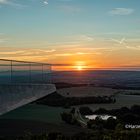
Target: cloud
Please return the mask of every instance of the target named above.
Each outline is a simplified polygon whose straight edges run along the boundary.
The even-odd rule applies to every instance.
[[[125,42],[126,40],[127,39],[123,38],[120,40],[112,38],[107,41],[112,41],[119,44],[124,44],[125,46]]]
[[[126,46],[126,48],[134,50],[140,50],[140,46]]]
[[[134,11],[134,9],[128,8],[116,8],[112,9],[109,13],[112,15],[129,15],[133,13]]]
[[[0,4],[7,4],[9,2],[6,0],[0,0]]]
[[[6,39],[3,35],[5,34],[0,33],[0,43],[3,43],[7,41],[7,37]]]
[[[0,5],[8,5],[20,8],[29,7],[27,5],[23,5],[14,1],[15,0],[0,0]],[[48,0],[42,0],[44,5],[48,5]]]
[[[46,0],[42,3],[44,3],[44,5],[48,5],[48,0]]]
[[[80,35],[79,38],[79,40],[88,41],[93,41],[95,39],[93,37],[86,35]]]
[[[15,55],[24,53],[24,51],[17,51],[9,52],[3,51],[5,52],[0,52],[0,55]]]
[[[7,41],[5,39],[1,39],[0,37],[0,43],[3,43]]]
[[[12,0],[0,0],[0,5],[8,5],[20,8],[26,7],[28,6],[17,3]]]
[[[70,53],[62,53],[58,54],[55,54],[55,56],[72,56],[74,54]]]
[[[74,53],[64,53],[54,54],[55,56],[62,57],[72,56],[83,55],[101,55],[101,53],[97,52],[78,52]]]
[[[119,67],[130,68],[140,68],[140,65],[124,65],[122,66]]]
[[[116,43],[114,44],[121,47],[124,47],[128,49],[137,50],[139,51],[140,49],[140,44],[139,46],[140,42],[140,39],[138,38],[131,38],[129,39],[123,38],[119,40],[117,39],[112,38],[110,39],[105,40],[108,41]]]
[[[53,54],[52,53],[56,51],[57,50],[52,49],[48,50],[42,49],[43,50],[39,49],[32,49],[18,50],[20,49],[16,50],[12,50],[12,47],[11,49],[9,48],[8,50],[3,48],[0,48],[0,53],[1,57],[9,57],[9,56],[13,57],[17,57],[26,56],[24,57],[29,56],[34,56],[32,57],[37,56],[45,56],[49,54],[49,53]]]
[[[80,55],[91,55],[89,54],[94,55],[101,55],[103,53],[97,52],[78,52],[75,54]]]

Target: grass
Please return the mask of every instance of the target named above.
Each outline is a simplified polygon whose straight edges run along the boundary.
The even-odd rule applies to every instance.
[[[10,112],[5,114],[1,116],[0,115],[0,119],[16,119],[29,120],[33,120],[45,122],[54,123],[62,123],[61,117],[60,114],[61,113],[66,110],[62,108],[50,107],[45,105],[29,104],[27,105],[26,105]]]

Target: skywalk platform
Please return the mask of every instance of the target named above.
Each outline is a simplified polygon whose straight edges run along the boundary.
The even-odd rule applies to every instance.
[[[32,102],[43,97],[56,91],[55,85],[53,84],[34,84],[28,85],[24,84],[22,85],[0,85],[0,115],[1,115],[10,111],[17,108]]]
[[[45,63],[32,62],[22,61],[10,60],[4,59],[0,59],[0,115],[1,115],[19,107],[32,102],[56,91],[55,85],[53,83],[52,85],[51,74],[51,64]]]

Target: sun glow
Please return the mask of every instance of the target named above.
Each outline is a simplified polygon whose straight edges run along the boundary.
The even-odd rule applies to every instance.
[[[77,66],[77,70],[80,71],[84,70],[83,69],[83,66]]]
[[[81,71],[84,70],[85,66],[85,62],[83,61],[77,61],[75,64],[75,68],[77,71]]]

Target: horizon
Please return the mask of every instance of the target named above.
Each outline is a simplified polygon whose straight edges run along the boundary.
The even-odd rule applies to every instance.
[[[32,61],[52,64],[55,71],[70,71],[74,70],[79,71],[93,70],[97,69],[102,70],[107,69],[114,70],[140,71],[140,18],[139,20],[140,13],[139,4],[140,6],[140,1],[136,0],[109,0],[100,2],[99,0],[39,0],[41,1],[33,0],[26,0],[22,1],[18,0],[0,0],[0,15],[1,19],[0,26],[0,59],[10,59],[24,61]]]
[[[79,71],[75,69],[71,70],[73,69],[69,70],[62,70],[55,69],[53,70],[52,68],[52,72],[75,72],[80,73],[92,71],[92,72],[95,71],[106,71],[119,72],[117,71],[122,72],[140,72],[140,70],[138,69],[119,69],[115,68],[117,69],[89,69],[91,70],[88,69],[80,71]]]

